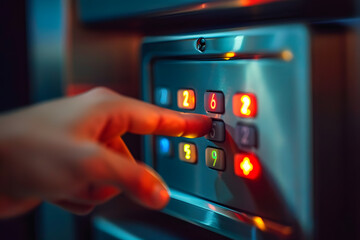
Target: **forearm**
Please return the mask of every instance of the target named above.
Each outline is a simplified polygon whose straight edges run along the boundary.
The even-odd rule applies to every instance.
[[[9,159],[8,154],[8,142],[10,137],[9,134],[9,129],[12,129],[13,127],[9,125],[8,116],[6,115],[0,115],[0,197],[3,197],[8,194],[6,190],[7,186],[9,186],[10,182],[9,181],[8,163]]]
[[[41,203],[38,199],[15,199],[4,196],[0,196],[0,219],[3,218],[8,218],[17,216],[25,213],[33,209]]]
[[[21,198],[17,198],[11,195],[12,192],[16,192],[15,189],[12,189],[11,172],[9,169],[9,161],[11,161],[11,154],[9,154],[12,148],[11,143],[14,139],[14,135],[16,134],[18,129],[16,122],[12,121],[11,115],[2,115],[0,118],[0,218],[7,218],[16,216],[25,213],[30,210],[39,205],[40,201],[37,199]]]

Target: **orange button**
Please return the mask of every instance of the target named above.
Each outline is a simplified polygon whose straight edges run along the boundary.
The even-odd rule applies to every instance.
[[[256,156],[252,154],[235,154],[234,159],[234,170],[236,175],[245,178],[251,179],[255,179],[260,175],[261,169],[259,162]]]
[[[177,93],[177,104],[180,109],[190,109],[190,110],[195,108],[195,94],[193,90],[189,89],[179,89]]]
[[[250,93],[238,93],[233,96],[233,111],[234,115],[245,118],[252,118],[256,116],[257,112],[257,102],[256,97],[254,94]]]

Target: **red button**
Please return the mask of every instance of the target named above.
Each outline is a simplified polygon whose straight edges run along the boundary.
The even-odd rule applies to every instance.
[[[234,115],[245,118],[252,118],[256,116],[257,112],[257,102],[256,97],[254,94],[250,93],[238,93],[233,96],[233,111]]]
[[[252,154],[235,154],[234,159],[234,170],[236,175],[245,178],[252,179],[256,179],[260,175],[261,169],[259,162],[256,156]]]
[[[204,96],[204,100],[205,110],[209,112],[216,113],[224,113],[224,97],[223,93],[219,92],[206,92]]]

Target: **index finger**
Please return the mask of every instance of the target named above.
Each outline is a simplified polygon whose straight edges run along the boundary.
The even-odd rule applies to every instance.
[[[88,96],[101,98],[99,106],[102,110],[98,112],[103,116],[107,123],[103,129],[102,137],[106,139],[115,135],[127,132],[138,134],[152,134],[193,138],[202,136],[209,132],[211,127],[211,119],[204,115],[197,114],[183,113],[163,108],[131,98],[120,95],[109,90],[100,88],[89,92]]]

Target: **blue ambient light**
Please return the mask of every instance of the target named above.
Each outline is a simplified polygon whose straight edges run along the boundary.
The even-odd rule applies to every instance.
[[[167,138],[160,138],[159,141],[159,150],[161,155],[163,155],[170,156],[171,154],[171,147],[170,140]]]

